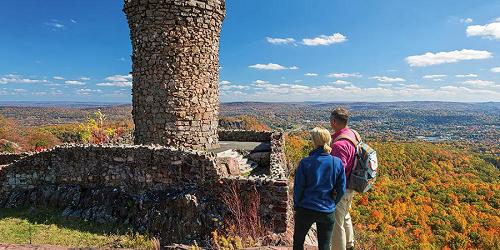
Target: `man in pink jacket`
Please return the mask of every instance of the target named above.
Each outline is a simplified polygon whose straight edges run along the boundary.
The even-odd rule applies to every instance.
[[[347,109],[343,108],[337,108],[331,112],[330,120],[331,126],[335,133],[332,136],[332,148],[331,155],[340,158],[345,168],[345,173],[348,183],[349,179],[350,173],[354,165],[355,155],[355,144],[350,140],[357,141],[357,135],[352,130],[348,128],[349,113]],[[354,249],[354,232],[350,214],[349,212],[354,194],[354,191],[350,189],[346,189],[344,196],[336,206],[335,215],[335,221],[332,238],[332,250],[339,250]],[[351,140],[347,139],[348,136]]]

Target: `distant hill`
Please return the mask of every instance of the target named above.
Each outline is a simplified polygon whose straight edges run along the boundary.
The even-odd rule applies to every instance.
[[[337,103],[301,102],[279,103],[247,102],[221,103],[220,117],[255,117],[258,122],[266,125],[271,129],[280,129],[290,132],[310,129],[315,126],[329,127],[329,112],[337,106],[344,106],[351,110],[352,118],[349,125],[360,132],[367,138],[376,139],[380,141],[451,141],[470,144],[475,144],[478,151],[487,152],[495,156],[500,155],[500,147],[498,140],[500,133],[500,102],[472,103],[415,101],[417,102],[359,102]],[[128,104],[53,102],[29,102],[7,103],[0,103],[0,115],[15,120],[20,126],[32,126],[53,125],[83,122],[90,115],[99,109],[103,112],[109,121],[131,121],[132,106]],[[220,125],[243,126],[234,122]]]

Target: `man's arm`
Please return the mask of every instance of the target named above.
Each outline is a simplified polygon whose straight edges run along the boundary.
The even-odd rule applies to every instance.
[[[293,196],[294,200],[294,208],[297,208],[299,202],[301,201],[303,192],[305,187],[305,178],[303,168],[303,164],[301,160],[295,174],[294,187],[294,192]]]

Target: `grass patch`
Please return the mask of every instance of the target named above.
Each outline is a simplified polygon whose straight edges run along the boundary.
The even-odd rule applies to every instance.
[[[4,243],[19,244],[43,244],[63,246],[69,247],[115,248],[152,249],[154,245],[148,236],[133,233],[129,230],[110,224],[98,224],[80,220],[66,219],[61,216],[62,211],[51,209],[0,209],[0,242]]]

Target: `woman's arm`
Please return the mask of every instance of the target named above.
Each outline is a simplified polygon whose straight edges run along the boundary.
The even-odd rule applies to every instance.
[[[294,208],[297,208],[302,198],[302,196],[305,186],[305,179],[302,160],[297,169],[295,174],[294,187],[294,192],[293,196],[294,200]]]
[[[338,162],[340,166],[335,166],[338,167],[339,171],[333,171],[339,174],[336,176],[336,180],[335,187],[336,193],[335,204],[336,204],[340,201],[346,190],[346,181],[345,170],[342,161],[339,160]]]

